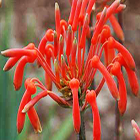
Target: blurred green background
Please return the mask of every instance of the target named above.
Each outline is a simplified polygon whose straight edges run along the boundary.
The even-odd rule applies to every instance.
[[[16,125],[16,120],[18,107],[21,99],[24,92],[24,83],[20,91],[15,91],[13,85],[13,80],[14,68],[8,72],[4,72],[2,69],[7,59],[1,56],[0,57],[0,140],[75,140],[76,136],[73,129],[71,110],[64,109],[60,107],[49,98],[41,100],[36,107],[40,118],[43,129],[43,132],[40,134],[35,134],[29,121],[26,117],[26,123],[23,132],[19,135],[17,134]],[[2,6],[0,9],[0,51],[9,48],[22,47],[27,45],[28,43],[33,42],[37,45],[45,32],[48,28],[54,28],[54,6],[55,0],[42,0],[6,0],[2,2]],[[129,50],[132,54],[136,62],[137,68],[137,73],[139,78],[140,68],[140,61],[139,57],[140,53],[139,46],[140,48],[140,12],[139,8],[140,4],[135,1],[127,0],[126,3],[128,6],[123,15],[124,23],[124,33],[126,37],[125,45],[129,46]],[[99,95],[98,100],[98,104],[101,117],[102,127],[102,139],[107,140],[111,139],[114,135],[114,112],[115,104],[113,99],[104,92],[108,92],[105,86],[102,91],[103,95]],[[128,105],[126,113],[122,119],[121,117],[123,132],[121,140],[130,140],[134,139],[132,129],[130,123],[131,119],[135,119],[140,126],[140,115],[139,111],[140,107],[140,99],[133,96],[130,92],[130,88],[128,86]],[[28,77],[32,77],[36,76],[41,80],[43,80],[44,75],[42,74],[42,70],[36,70],[36,65],[28,65],[25,70],[24,79]],[[61,18],[67,19],[69,14],[70,8],[68,0],[57,0],[60,6],[61,12]],[[88,110],[85,115],[86,127],[86,132],[87,140],[92,139],[92,127],[90,119],[91,112]]]

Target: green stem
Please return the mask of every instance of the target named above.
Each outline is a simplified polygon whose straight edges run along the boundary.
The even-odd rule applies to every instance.
[[[77,140],[86,140],[85,129],[84,115],[84,111],[80,111],[81,121],[80,131],[78,135],[77,136]],[[83,105],[82,100],[79,100],[79,104],[81,108]],[[80,97],[82,92],[81,91],[80,87],[78,91],[79,97]]]
[[[120,130],[121,124],[120,118],[120,114],[118,108],[118,103],[116,100],[115,111],[115,136],[114,140],[120,140],[120,132],[121,134]]]
[[[80,112],[81,118],[81,124],[80,131],[78,135],[78,138],[76,139],[81,140],[86,140],[85,132],[85,128],[84,115],[84,111],[82,111]]]

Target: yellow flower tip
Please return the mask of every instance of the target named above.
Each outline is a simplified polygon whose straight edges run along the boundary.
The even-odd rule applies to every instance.
[[[121,38],[122,42],[126,41],[125,40],[125,37],[123,35]]]
[[[5,51],[1,51],[1,55],[4,55],[5,53]]]
[[[122,3],[121,2],[121,0],[118,0],[118,4]]]
[[[119,93],[117,94],[118,96],[116,99],[118,102],[120,99]]]
[[[61,43],[63,41],[63,37],[61,33],[60,35],[59,40]]]
[[[39,128],[38,133],[41,133],[42,131],[42,127],[40,127],[40,130]]]
[[[131,121],[132,127],[133,125],[135,122],[136,121],[132,120]]]
[[[59,6],[57,2],[55,2],[55,9],[56,11],[59,10]]]
[[[22,111],[22,113],[26,113],[28,111],[25,107]]]
[[[107,8],[106,7],[102,10],[104,11],[102,12],[105,18],[107,12]]]
[[[3,71],[7,71],[6,67],[4,65]]]
[[[2,0],[0,0],[0,7],[2,7]]]
[[[126,6],[125,4],[123,7],[123,11],[126,7]]]
[[[42,127],[41,126],[37,129],[39,130],[34,129],[35,133],[41,133],[42,131]]]

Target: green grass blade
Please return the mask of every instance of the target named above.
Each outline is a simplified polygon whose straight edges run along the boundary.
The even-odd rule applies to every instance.
[[[73,123],[72,118],[72,114],[70,114],[70,115],[66,117],[66,118],[59,129],[54,135],[51,139],[52,140],[64,140],[68,139],[73,130]]]

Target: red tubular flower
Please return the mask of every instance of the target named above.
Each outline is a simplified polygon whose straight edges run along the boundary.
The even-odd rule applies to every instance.
[[[35,50],[21,49],[7,49],[9,50],[2,51],[1,54],[6,57],[13,57],[17,56],[15,57],[28,56],[28,57],[33,56],[31,55],[37,52]]]
[[[31,99],[31,95],[35,93],[36,91],[36,89],[33,83],[30,82],[30,79],[27,79],[25,82],[25,86],[26,90],[24,94],[20,103],[19,110],[18,108],[17,121],[17,130],[19,134],[22,130],[24,125],[25,119],[25,113],[22,113],[22,111],[24,107],[29,101]]]
[[[80,13],[79,16],[79,20],[83,26],[84,17],[85,13],[85,9],[89,0],[83,0]]]
[[[46,33],[42,39],[41,40],[39,44],[38,48],[42,55],[44,56],[45,48],[47,41],[48,41],[52,42],[53,40],[53,30],[52,29],[48,29],[46,32]]]
[[[81,36],[79,46],[80,48],[84,48],[85,47],[86,39],[87,32],[88,26],[88,22],[89,18],[88,14],[86,14],[84,22]]]
[[[110,48],[108,44],[108,41],[107,43],[104,47],[105,61],[106,66],[107,66],[111,63],[115,56],[115,52],[114,48]],[[103,35],[102,42],[104,42],[111,36],[110,32],[110,28],[106,25],[105,24],[103,28],[104,30]]]
[[[115,62],[112,67],[111,66],[110,72],[117,77],[119,85],[119,90],[120,100],[118,102],[118,107],[121,115],[123,115],[126,109],[127,103],[127,94],[126,87],[122,72],[121,71],[121,66],[119,62]]]
[[[59,55],[58,59],[61,66],[61,55],[63,55],[64,43],[64,39],[62,35],[60,35],[59,40]]]
[[[66,75],[66,73],[65,60],[65,59],[63,55],[61,55],[61,65],[62,73],[62,77],[64,78],[68,77]]]
[[[66,31],[68,26],[66,21],[62,19],[60,22],[61,34],[62,34]]]
[[[86,96],[86,100],[90,105],[92,109],[93,119],[93,140],[101,140],[101,129],[100,118],[98,109],[96,101],[96,94],[94,90],[89,91],[88,89]]]
[[[11,57],[13,58],[9,58],[4,67],[3,70],[6,71],[10,70],[18,61],[21,57]]]
[[[46,32],[45,36],[47,41],[52,42],[54,38],[54,31],[52,29],[48,29]]]
[[[118,100],[119,98],[119,93],[116,85],[114,81],[109,73],[106,69],[104,65],[103,65],[99,59],[99,57],[95,55],[91,60],[91,66],[94,68],[96,68],[101,72],[105,79],[109,89],[112,94],[113,97]]]
[[[102,45],[104,42],[108,40],[108,39],[111,35],[111,31],[109,26],[108,25],[104,25],[103,27],[102,34],[101,41]]]
[[[17,119],[17,129],[18,133],[22,133],[21,132],[24,126],[25,119],[25,115],[26,114],[22,113],[22,111],[24,107],[27,103],[29,100],[31,95],[30,94],[28,90],[26,90],[23,96],[18,110]]]
[[[42,130],[39,118],[36,111],[34,107],[31,107],[29,111],[27,113],[30,121],[36,133],[39,132],[40,134]],[[30,97],[29,102],[31,99],[31,95],[35,94],[36,93],[36,89],[35,85],[31,80],[27,80],[25,83],[25,85],[30,94]],[[23,114],[23,111],[22,112]]]
[[[58,96],[54,93],[50,91],[49,90],[48,95],[61,106],[67,108],[70,106],[68,102],[67,102],[62,98]]]
[[[28,61],[27,62],[27,57],[25,57],[21,58],[21,60],[19,62],[19,63],[16,68],[15,71],[13,83],[15,88],[15,90],[19,90],[22,84],[23,75],[24,71],[24,68]]]
[[[46,61],[50,67],[51,69],[51,57],[53,57],[53,49],[54,49],[52,44],[47,44],[47,46],[45,48]],[[52,81],[50,77],[46,71],[45,73],[45,82],[48,90],[51,90],[52,88]]]
[[[128,77],[130,85],[132,91],[135,96],[138,96],[139,89],[139,85],[137,77],[135,72],[130,69],[127,67],[125,67]]]
[[[114,30],[116,34],[121,41],[124,41],[124,35],[123,31],[116,18],[114,15],[111,15],[109,19]]]
[[[44,55],[45,48],[47,41],[46,36],[44,36],[41,40],[38,47],[39,51],[43,54],[41,55]]]
[[[73,44],[71,55],[71,62],[72,66],[75,66],[76,61],[76,57],[77,47],[77,39],[75,38],[74,37]]]
[[[56,31],[54,31],[54,57],[56,58],[58,54],[59,49],[58,36]]]
[[[135,71],[135,64],[134,60],[132,56],[127,49],[112,37],[111,36],[108,40],[108,44],[109,48],[115,48],[122,54],[124,59],[128,66],[131,70]]]
[[[106,15],[106,8],[103,9],[105,10],[103,10],[100,18],[94,32],[91,40],[92,44],[95,45],[97,41],[98,36],[102,30],[103,24],[104,26],[104,22]]]
[[[139,91],[139,85],[137,77],[135,71],[133,71],[129,68],[124,59],[121,53],[120,53],[116,56],[117,60],[115,61],[117,61],[122,65],[124,66],[127,73],[130,85],[132,91],[135,96],[137,96]]]
[[[17,66],[15,71],[13,83],[14,83],[15,90],[19,90],[22,84],[22,82],[24,70],[25,65],[29,62],[29,63],[33,63],[36,59],[37,55],[35,52],[33,55],[32,53],[32,57],[28,57],[26,56],[22,57]]]
[[[120,12],[126,8],[126,5],[124,4],[120,4],[116,10],[115,9],[115,13],[119,13]]]
[[[133,120],[131,122],[133,129],[135,137],[135,140],[140,140],[140,129],[136,122]]]
[[[71,11],[70,14],[69,18],[68,23],[72,26],[75,14],[76,7],[77,5],[77,1],[79,0],[73,0],[72,3]]]
[[[66,53],[67,57],[69,57],[71,52],[73,40],[73,34],[71,25],[69,25],[68,28],[68,33],[67,40],[66,45],[67,43],[66,49]]]
[[[118,102],[119,109],[121,114],[125,113],[127,99],[126,98],[126,91],[125,84],[121,70],[121,66],[124,66],[128,75],[131,88],[135,95],[138,95],[139,87],[138,81],[135,72],[135,63],[130,53],[118,42],[112,37],[109,25],[105,25],[108,19],[110,19],[114,28],[121,39],[123,40],[123,34],[113,14],[117,13],[125,8],[126,5],[120,4],[120,0],[115,0],[111,6],[105,6],[108,0],[106,0],[102,3],[104,7],[103,11],[96,16],[96,21],[93,27],[89,27],[92,8],[96,1],[97,0],[73,0],[68,23],[64,20],[60,18],[60,12],[58,4],[55,2],[55,19],[56,31],[48,29],[38,45],[37,49],[33,43],[21,49],[9,49],[0,53],[6,57],[10,57],[4,67],[5,71],[9,70],[18,62],[15,72],[14,81],[15,89],[18,90],[22,83],[24,68],[27,63],[32,63],[36,60],[45,72],[45,87],[37,78],[27,79],[25,83],[25,88],[26,90],[23,96],[19,107],[17,119],[17,129],[19,133],[22,131],[25,119],[25,114],[27,113],[31,123],[36,132],[41,132],[42,130],[38,116],[34,106],[39,100],[48,95],[57,103],[61,106],[67,108],[72,107],[73,115],[73,121],[75,132],[79,134],[81,125],[80,106],[83,105],[82,110],[83,112],[87,107],[87,103],[89,103],[92,109],[93,115],[93,139],[100,140],[101,138],[100,118],[96,102],[96,98],[106,81],[108,87],[112,95]],[[103,76],[102,80],[96,88],[95,86],[95,91],[89,91],[88,89],[96,74],[97,70],[99,70]],[[86,58],[86,49],[87,37],[93,32],[91,40],[91,45]],[[56,88],[63,94],[59,97],[56,93],[52,92],[52,81],[56,86]],[[117,76],[119,83],[119,92],[115,82],[111,76],[111,73]],[[40,87],[42,91],[32,99],[32,94],[36,94],[36,87]],[[100,60],[104,51],[105,57],[105,62],[106,68]],[[120,53],[115,58],[115,49],[117,49]]]
[[[35,47],[36,46],[32,43],[29,43],[27,46],[22,49],[13,49],[15,50],[12,49],[7,50],[7,54],[8,52],[11,53],[9,51],[13,52],[14,53],[9,55],[12,55],[12,56],[13,57],[9,58],[4,67],[3,70],[6,71],[10,70],[18,61],[23,55],[24,54],[25,55],[29,55],[31,58],[32,54],[29,50],[32,50],[33,54],[36,52],[33,50]],[[14,52],[12,51],[16,50],[16,52]],[[2,51],[1,53],[3,53]],[[7,56],[9,57],[11,56]]]
[[[56,80],[59,84],[60,81],[60,77],[59,75],[60,71],[59,66],[57,59],[55,59],[54,62],[55,76],[56,74]]]
[[[115,0],[107,10],[106,20],[114,13],[119,6],[121,1],[122,0]]]
[[[75,14],[72,26],[73,31],[76,31],[77,30],[78,22],[79,18],[78,20],[79,16],[82,3],[82,0],[78,0],[77,3]]]
[[[96,0],[90,0],[87,8],[86,13],[88,13],[89,17],[90,16],[92,9],[93,6]]]
[[[39,133],[37,132],[41,133],[42,131],[42,129],[39,118],[36,111],[34,107],[30,108],[30,109],[27,113],[30,121],[36,133]]]
[[[106,60],[106,66],[108,66],[112,61],[115,56],[115,52],[114,48],[109,48],[108,46],[108,42],[106,46],[108,47],[104,47],[105,53],[107,59]]]
[[[79,133],[80,131],[80,127],[81,123],[80,114],[79,104],[78,95],[79,84],[80,84],[78,80],[74,78],[70,81],[69,85],[71,89],[73,97],[73,122],[76,133]]]
[[[56,27],[56,31],[59,39],[61,29],[60,26],[60,12],[58,3],[56,1],[55,6],[55,19]]]
[[[22,109],[22,113],[25,113],[31,108],[41,99],[44,97],[46,97],[48,94],[47,90],[45,90],[43,91],[37,95],[32,99],[25,105],[23,111]]]

